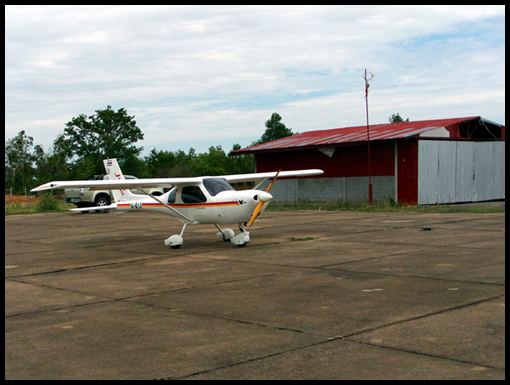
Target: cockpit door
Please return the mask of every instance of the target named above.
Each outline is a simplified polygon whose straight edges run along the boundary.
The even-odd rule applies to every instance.
[[[182,213],[198,222],[209,222],[212,214],[212,210],[210,204],[207,194],[199,185],[189,185],[187,186],[182,186],[177,193],[177,203],[182,209]]]

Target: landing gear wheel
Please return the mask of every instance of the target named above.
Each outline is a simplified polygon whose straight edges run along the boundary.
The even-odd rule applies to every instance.
[[[232,229],[228,229],[222,230],[217,224],[216,226],[220,231],[220,232],[216,234],[218,239],[222,240],[225,242],[230,242],[230,241],[235,235],[234,231]]]
[[[181,236],[177,235],[174,235],[169,238],[165,240],[165,245],[169,246],[173,249],[178,249],[183,243],[183,239]]]
[[[246,243],[241,243],[243,244],[237,244],[238,247],[242,248],[246,246]]]
[[[187,225],[187,223],[184,223],[182,230],[180,235],[173,235],[164,241],[165,245],[169,246],[173,249],[178,249],[183,243],[183,239],[182,235],[183,235]]]

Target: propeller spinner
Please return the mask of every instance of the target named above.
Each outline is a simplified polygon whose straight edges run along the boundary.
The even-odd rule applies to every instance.
[[[265,193],[263,192],[259,194],[259,202],[256,207],[248,224],[247,227],[250,228],[262,209],[265,203],[269,202],[273,197],[272,196],[269,192],[277,178],[281,170],[280,169],[268,187]]]

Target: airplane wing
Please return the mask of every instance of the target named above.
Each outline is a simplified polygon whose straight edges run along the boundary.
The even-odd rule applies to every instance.
[[[96,189],[105,190],[128,189],[147,189],[161,187],[172,187],[177,184],[200,183],[202,178],[192,178],[163,178],[141,179],[108,180],[93,180],[59,181],[55,181],[44,184],[34,188],[30,191],[33,192],[56,189],[79,188],[89,188],[92,190]]]
[[[221,177],[232,183],[240,182],[253,181],[258,182],[274,178],[277,173],[276,171],[274,172],[258,173],[246,174],[242,174],[222,176]],[[305,169],[307,170],[285,171],[280,171],[278,178],[294,177],[303,176],[309,176],[322,175],[325,171],[318,169]]]
[[[204,177],[183,177],[181,178],[161,178],[139,179],[109,180],[88,180],[66,181],[54,181],[39,186],[32,189],[31,192],[57,189],[76,188],[89,188],[93,190],[141,189],[146,189],[162,187],[172,187],[176,185],[201,183]],[[217,176],[225,179],[229,182],[262,181],[276,177],[276,172],[269,172],[267,173],[237,174],[238,175]],[[280,171],[279,178],[303,176],[323,175],[323,170],[313,169],[308,170],[288,171]]]

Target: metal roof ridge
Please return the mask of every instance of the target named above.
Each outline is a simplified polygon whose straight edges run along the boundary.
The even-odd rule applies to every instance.
[[[272,150],[281,150],[293,148],[300,148],[313,146],[343,144],[366,140],[366,125],[354,126],[319,130],[307,131],[287,137],[237,150],[232,152],[233,154]],[[483,119],[479,116],[441,119],[433,119],[417,121],[375,124],[369,126],[371,133],[370,140],[377,140],[406,138],[411,136],[415,136],[428,131],[475,119]]]

